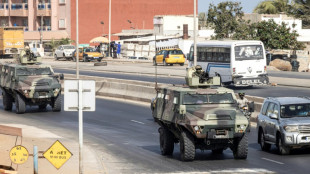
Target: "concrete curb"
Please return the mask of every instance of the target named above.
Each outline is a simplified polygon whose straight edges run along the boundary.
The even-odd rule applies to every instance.
[[[86,76],[82,75],[79,79],[91,79],[96,80],[96,95],[101,96],[111,97],[130,100],[139,101],[149,103],[151,102],[151,99],[155,97],[156,93],[154,86],[154,83],[137,81],[132,80],[128,80],[109,78],[98,77],[90,76]],[[264,98],[260,97],[252,96],[247,96],[248,101],[254,101],[255,103],[255,110],[256,112],[260,112]],[[75,79],[75,75],[67,74],[65,74],[65,79]],[[157,84],[160,86],[164,86],[166,84]]]

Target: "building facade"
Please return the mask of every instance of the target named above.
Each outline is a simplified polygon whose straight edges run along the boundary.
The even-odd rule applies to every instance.
[[[43,41],[48,41],[52,39],[59,39],[63,38],[70,37],[71,31],[70,15],[71,9],[70,0],[0,0],[0,26],[10,26],[8,27],[20,26],[24,27],[25,42],[32,42],[39,41],[41,38],[40,31],[42,30]]]
[[[153,20],[154,16],[159,15],[192,15],[194,7],[194,0],[158,0],[154,1],[138,0],[118,0],[120,1],[111,0],[111,34],[120,33],[124,29],[154,29]],[[109,30],[109,0],[79,0],[79,43],[88,43],[92,38],[108,34]],[[72,8],[71,15],[71,38],[75,41],[76,35],[76,0],[71,0],[71,7]],[[116,40],[118,36],[113,36],[111,40]]]

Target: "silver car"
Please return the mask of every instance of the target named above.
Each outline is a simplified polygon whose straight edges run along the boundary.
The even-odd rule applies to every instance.
[[[267,98],[264,102],[260,113],[258,116],[257,126],[258,132],[258,141],[263,151],[268,151],[272,144],[276,145],[280,155],[286,155],[290,153],[291,149],[298,148],[310,148],[310,98],[304,97],[280,97],[278,98]]]
[[[55,56],[54,54],[55,60],[61,59],[59,58],[64,58],[68,60],[72,60],[73,54],[73,53],[75,50],[75,46],[71,45],[60,45],[55,51]]]

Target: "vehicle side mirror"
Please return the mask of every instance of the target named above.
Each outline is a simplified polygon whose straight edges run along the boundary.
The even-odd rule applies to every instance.
[[[254,102],[250,102],[249,104],[248,102],[248,111],[250,112],[254,112],[255,107]]]
[[[184,115],[186,112],[186,105],[180,105],[179,108],[179,113],[180,115]]]
[[[273,114],[269,114],[269,117],[272,119],[277,119],[278,117],[276,114],[272,113]]]

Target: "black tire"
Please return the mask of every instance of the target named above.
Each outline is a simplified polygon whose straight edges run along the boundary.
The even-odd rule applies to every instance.
[[[265,151],[269,151],[271,147],[271,144],[269,144],[265,142],[265,138],[264,134],[262,130],[260,130],[259,133],[259,135],[258,135],[260,139],[259,138],[259,143],[261,147],[262,150]]]
[[[159,129],[160,137],[160,146],[161,154],[165,156],[166,155],[172,155],[174,150],[174,135],[167,129],[162,127]]]
[[[212,153],[215,154],[222,154],[224,150],[225,149],[222,148],[218,149],[212,150]]]
[[[101,62],[101,59],[97,59],[98,62]]]
[[[164,58],[163,63],[163,65],[166,66],[168,65],[165,60]]]
[[[190,133],[186,132],[182,132],[180,138],[180,152],[181,160],[184,161],[190,161],[194,160],[195,156],[195,147],[194,140],[193,136]]]
[[[13,110],[12,109],[13,104],[13,100],[12,96],[10,96],[7,92],[3,90],[2,94],[3,96],[3,104],[4,110],[9,111]]]
[[[278,135],[277,138],[277,143],[278,153],[281,155],[289,155],[290,153],[290,148],[284,145],[282,139],[280,135]]]
[[[247,158],[248,150],[248,135],[245,133],[242,138],[238,139],[234,141],[234,145],[232,146],[234,146],[233,151],[234,159],[245,159]]]
[[[40,110],[45,110],[47,106],[47,104],[40,104],[39,107]]]
[[[61,110],[61,94],[60,94],[55,98],[54,99],[52,105],[52,111],[55,112],[60,112]]]
[[[184,66],[184,63],[181,63],[180,66]]]
[[[58,59],[57,54],[55,54],[54,57],[57,62]]]
[[[25,101],[21,95],[20,94],[16,94],[15,104],[16,106],[16,114],[21,114],[25,113],[26,109],[26,106]]]
[[[155,59],[153,59],[153,66],[157,66],[157,64]]]

